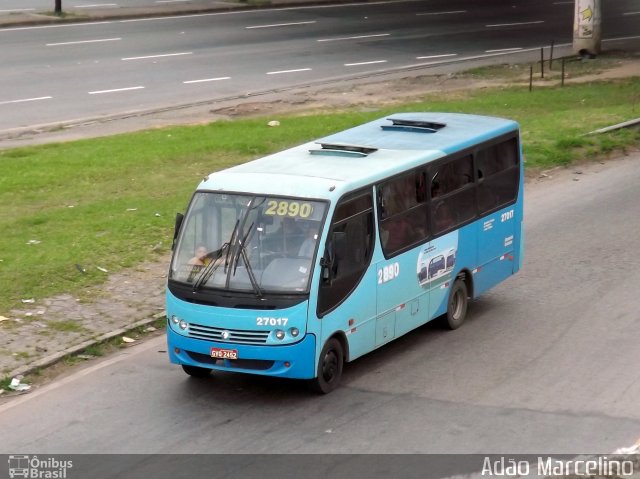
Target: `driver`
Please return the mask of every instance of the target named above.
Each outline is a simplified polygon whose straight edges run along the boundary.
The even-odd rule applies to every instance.
[[[196,248],[194,257],[187,262],[191,265],[204,266],[208,264],[211,259],[207,257],[208,253],[208,249],[204,245],[200,245]]]

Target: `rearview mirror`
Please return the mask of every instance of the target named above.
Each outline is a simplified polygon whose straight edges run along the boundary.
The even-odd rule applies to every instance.
[[[334,231],[331,235],[326,247],[324,256],[321,259],[320,264],[322,268],[321,279],[326,283],[331,285],[337,273],[339,262],[345,255],[346,249],[346,234],[343,232],[338,232]]]
[[[184,215],[181,213],[177,213],[176,215],[174,228],[174,232],[172,244],[171,249],[174,250],[176,242],[182,223],[184,219]]]

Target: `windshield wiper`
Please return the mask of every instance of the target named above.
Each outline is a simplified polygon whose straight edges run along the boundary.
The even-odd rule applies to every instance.
[[[235,256],[233,259],[233,275],[235,275],[239,263],[238,258],[242,257],[251,284],[256,294],[259,298],[262,297],[262,290],[259,285],[255,276],[255,274],[248,257],[245,245],[249,243],[255,231],[254,226],[255,223],[252,223],[247,232],[240,242]]]
[[[202,270],[194,282],[193,287],[193,292],[198,291],[202,286],[208,282],[222,264],[225,264],[225,269],[229,263],[229,254],[233,243],[237,234],[240,221],[237,220],[233,230],[229,241],[223,244],[221,248],[215,252],[214,256],[211,258],[211,262]],[[220,261],[223,255],[225,255],[225,261]]]

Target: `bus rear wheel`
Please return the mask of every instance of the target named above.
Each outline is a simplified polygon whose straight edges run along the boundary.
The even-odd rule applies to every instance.
[[[197,378],[204,378],[209,376],[212,370],[208,369],[194,366],[185,365],[181,365],[184,372],[190,376]]]
[[[459,328],[465,322],[468,305],[468,292],[466,284],[462,279],[456,279],[449,293],[446,318],[446,324],[449,329],[454,330]]]
[[[310,381],[310,385],[311,389],[320,394],[326,394],[337,388],[340,382],[342,374],[344,362],[344,351],[342,345],[339,340],[335,338],[330,338],[324,346],[321,353],[318,366],[317,377]]]

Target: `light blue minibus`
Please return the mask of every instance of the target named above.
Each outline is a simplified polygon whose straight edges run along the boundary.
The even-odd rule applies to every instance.
[[[475,115],[447,113],[398,113],[244,164],[211,174],[200,183],[184,215],[178,213],[166,297],[168,349],[170,360],[191,376],[203,377],[220,370],[308,380],[314,390],[327,394],[339,385],[344,365],[435,318],[453,330],[465,321],[468,302],[518,271],[522,262],[523,168],[518,124],[511,120]]]

